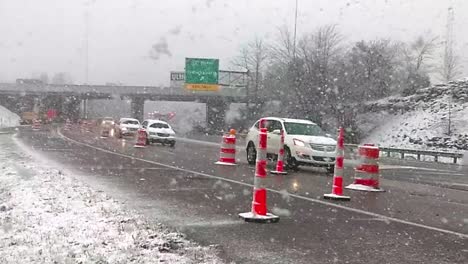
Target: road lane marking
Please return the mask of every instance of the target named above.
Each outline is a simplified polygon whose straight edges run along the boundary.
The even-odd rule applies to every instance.
[[[372,217],[390,221],[397,223],[404,224],[425,229],[458,236],[458,237],[468,239],[468,234],[465,234],[454,231],[443,229],[409,221],[387,216],[363,210],[349,207],[313,198],[303,196],[291,193],[288,193],[289,196],[295,198],[319,204],[337,208],[366,215]],[[89,144],[80,142],[65,136],[59,131],[59,135],[64,139],[76,144],[84,146],[107,153],[122,157],[133,159],[161,166],[167,167],[172,169],[194,174],[232,183],[244,186],[251,187],[254,185],[243,182],[212,175],[178,167],[136,157],[115,152],[90,145]],[[267,188],[267,190],[277,194],[284,194],[284,191],[280,191],[273,189]]]
[[[458,173],[458,171],[454,170],[445,170],[429,168],[418,167],[410,166],[391,165],[390,165],[381,165],[380,164],[379,169],[383,170],[396,169],[404,169],[422,171],[443,172],[448,173]],[[460,174],[463,175],[465,174]]]

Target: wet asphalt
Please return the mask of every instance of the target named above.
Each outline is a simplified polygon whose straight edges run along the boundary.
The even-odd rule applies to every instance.
[[[237,166],[220,166],[214,164],[218,157],[218,148],[215,144],[180,139],[174,148],[155,144],[142,149],[133,148],[135,139],[100,138],[98,131],[87,133],[75,128],[70,131],[60,131],[44,128],[40,131],[33,131],[25,126],[15,136],[38,155],[94,187],[106,191],[116,199],[125,202],[129,208],[183,232],[191,239],[205,245],[216,245],[224,259],[238,263],[468,263],[468,192],[466,188],[468,175],[466,167],[419,163],[390,162],[382,165],[381,186],[386,192],[374,193],[344,190],[351,198],[350,202],[324,201],[322,195],[331,191],[332,176],[323,169],[305,168],[287,175],[268,175],[268,210],[280,216],[280,223],[270,224],[245,223],[238,217],[238,213],[250,211],[254,168],[246,163],[244,150],[239,151]],[[346,166],[344,184],[352,183],[353,166]]]

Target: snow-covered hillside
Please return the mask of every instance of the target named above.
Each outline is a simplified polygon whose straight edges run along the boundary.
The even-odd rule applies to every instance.
[[[7,127],[13,127],[19,125],[20,117],[17,115],[13,113],[4,107],[0,105],[0,128]]]
[[[398,97],[394,96],[370,103],[365,105],[365,113],[359,115],[359,126],[365,137],[363,142],[377,144],[381,146],[419,149],[460,150],[468,150],[468,79],[451,83],[445,85],[437,85],[420,90],[414,95],[406,97]],[[448,134],[449,118],[449,112],[451,112],[451,135]],[[453,92],[453,100],[449,99]]]

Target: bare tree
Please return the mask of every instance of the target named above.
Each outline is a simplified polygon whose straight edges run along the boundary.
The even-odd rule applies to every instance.
[[[249,100],[253,98],[258,98],[263,87],[263,75],[268,57],[268,48],[261,38],[256,37],[254,40],[248,43],[240,49],[239,55],[231,62],[234,67],[240,68],[248,72],[249,80],[249,84],[247,88],[247,95]],[[250,103],[249,101],[247,107],[249,113],[257,114],[261,106],[258,102],[254,102],[253,109],[250,109]]]
[[[433,71],[434,54],[439,45],[438,42],[438,37],[424,36],[420,36],[408,45],[406,44],[401,44],[400,48],[403,54],[401,70],[402,75],[400,86],[401,86],[403,95],[407,95],[414,94],[418,89],[426,87],[430,85],[429,73]]]
[[[445,47],[444,56],[443,54],[442,63],[442,67],[440,67],[439,72],[440,76],[443,81],[447,82],[451,81],[460,76],[461,72],[461,68],[460,59],[456,54],[454,54],[453,50],[454,49]]]

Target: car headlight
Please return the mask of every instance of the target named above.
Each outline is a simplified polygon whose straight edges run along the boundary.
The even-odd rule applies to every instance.
[[[151,132],[148,134],[153,135],[157,135],[157,133],[155,132]]]
[[[124,131],[129,130],[125,127],[122,127],[121,130]]]
[[[304,141],[297,139],[293,139],[293,141],[294,145],[302,147],[305,147],[306,145]]]

